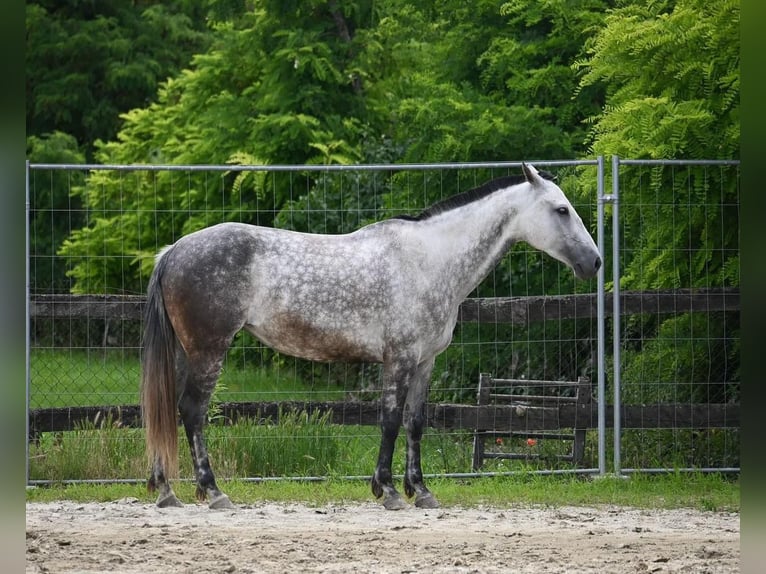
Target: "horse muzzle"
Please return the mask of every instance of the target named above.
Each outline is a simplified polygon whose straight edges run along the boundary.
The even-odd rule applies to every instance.
[[[597,254],[590,264],[586,264],[582,262],[576,263],[573,267],[575,275],[578,279],[590,279],[596,275],[601,267],[602,261],[600,256]]]

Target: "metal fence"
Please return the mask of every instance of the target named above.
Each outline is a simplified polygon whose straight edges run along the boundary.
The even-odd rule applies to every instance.
[[[596,280],[576,284],[564,266],[523,245],[516,246],[469,298],[449,348],[436,360],[430,402],[437,405],[466,405],[464,410],[431,412],[435,422],[425,436],[424,466],[429,475],[471,475],[471,453],[477,386],[482,373],[514,380],[573,381],[585,376],[594,382],[592,417],[582,424],[588,429],[584,458],[577,464],[561,462],[562,441],[524,439],[524,431],[499,438],[492,449],[521,452],[520,461],[490,460],[481,472],[577,472],[598,474],[679,469],[736,471],[739,467],[738,234],[739,174],[737,161],[647,161],[613,158],[610,171],[601,156],[595,160],[534,162],[537,167],[551,170],[596,238],[606,263]],[[319,233],[341,233],[392,215],[418,212],[434,202],[520,168],[519,161],[463,164],[326,166],[159,166],[28,164],[28,326],[27,363],[28,436],[27,483],[89,478],[101,480],[140,479],[142,462],[125,464],[141,443],[137,412],[142,298],[154,252],[194,229],[229,219]],[[379,441],[373,418],[345,406],[340,416],[336,405],[365,405],[375,401],[380,372],[375,365],[316,364],[276,354],[245,334],[230,349],[211,419],[226,418],[230,403],[259,405],[253,415],[264,420],[265,403],[330,402],[336,406],[329,442],[321,438],[298,466],[280,465],[278,451],[270,464],[282,475],[315,476],[371,472],[375,463],[349,460],[343,448],[374,452]],[[211,451],[221,473],[246,478],[267,476],[269,468],[241,466],[228,471],[223,462],[246,436],[220,435],[211,424]],[[123,453],[93,469],[83,462],[99,450]],[[285,432],[275,427],[261,441],[284,451]],[[525,305],[525,320],[514,320],[506,305]],[[55,457],[74,459],[81,448],[83,465],[56,464]],[[573,425],[559,409],[554,425]]]
[[[599,204],[599,229],[606,229],[603,212],[608,204],[612,209],[612,278],[613,308],[611,372],[614,409],[613,436],[613,471],[618,474],[637,471],[677,469],[739,471],[739,161],[717,160],[632,160],[612,156],[611,169],[612,193],[602,195]],[[672,312],[650,305],[627,317],[620,305],[621,283],[637,289],[668,289],[665,302]],[[631,404],[656,404],[652,427],[639,425],[624,430],[621,418]],[[704,294],[705,300],[689,305],[682,303],[678,295],[691,291]],[[676,409],[663,413],[663,404],[676,404]],[[599,371],[606,375],[606,363]]]

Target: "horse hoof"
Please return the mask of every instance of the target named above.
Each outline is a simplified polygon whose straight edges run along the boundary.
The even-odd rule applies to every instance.
[[[183,503],[172,492],[167,495],[157,499],[156,506],[160,508],[179,507],[184,507]]]
[[[397,495],[393,495],[385,498],[383,505],[387,510],[400,510],[405,509],[408,505],[401,496]]]
[[[415,506],[419,508],[432,509],[439,508],[440,504],[430,492],[423,495],[418,496],[415,501]]]
[[[210,509],[221,510],[230,509],[234,509],[235,507],[227,495],[221,493],[221,495],[211,500],[208,505]]]

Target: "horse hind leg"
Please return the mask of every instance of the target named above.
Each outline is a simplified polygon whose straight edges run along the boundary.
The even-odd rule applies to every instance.
[[[147,485],[149,492],[158,492],[156,506],[161,508],[176,507],[182,507],[183,503],[178,499],[168,481],[159,459],[155,459],[152,467],[152,471]]]
[[[189,445],[197,484],[196,496],[199,501],[209,500],[208,506],[212,509],[223,509],[234,508],[228,496],[221,491],[217,485],[210,463],[203,432],[207,417],[208,406],[220,372],[225,350],[217,354],[187,364],[186,384],[179,401],[179,409]]]

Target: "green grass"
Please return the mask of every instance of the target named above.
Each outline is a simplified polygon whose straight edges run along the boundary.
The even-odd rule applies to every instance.
[[[31,355],[31,408],[83,406],[138,405],[140,374],[140,362],[135,353],[121,349],[61,350],[33,349]],[[232,365],[225,365],[215,396],[218,401],[343,400],[344,392],[341,388],[306,384],[297,377],[293,369],[281,368],[236,367]]]
[[[642,508],[693,508],[704,511],[719,511],[738,512],[740,507],[740,483],[715,474],[679,474],[665,475],[633,475],[627,479],[528,475],[471,479],[432,478],[426,482],[443,506],[475,507],[485,505],[507,508],[519,505],[572,506],[615,505]],[[277,481],[254,483],[237,480],[219,481],[219,485],[238,504],[255,504],[266,501],[283,502],[299,502],[319,506],[331,503],[349,503],[375,500],[366,480],[346,480],[330,478],[321,482]],[[69,500],[80,502],[117,500],[126,497],[134,497],[149,504],[154,500],[142,484],[73,484],[27,489],[27,502],[43,502]],[[174,485],[177,494],[186,503],[194,502],[194,485],[188,481],[177,481]]]
[[[30,408],[39,408],[77,406],[125,405],[138,403],[138,388],[140,377],[140,365],[138,359],[129,353],[119,350],[102,351],[98,350],[91,351],[77,350],[70,351],[33,349],[30,356],[31,379]]]

